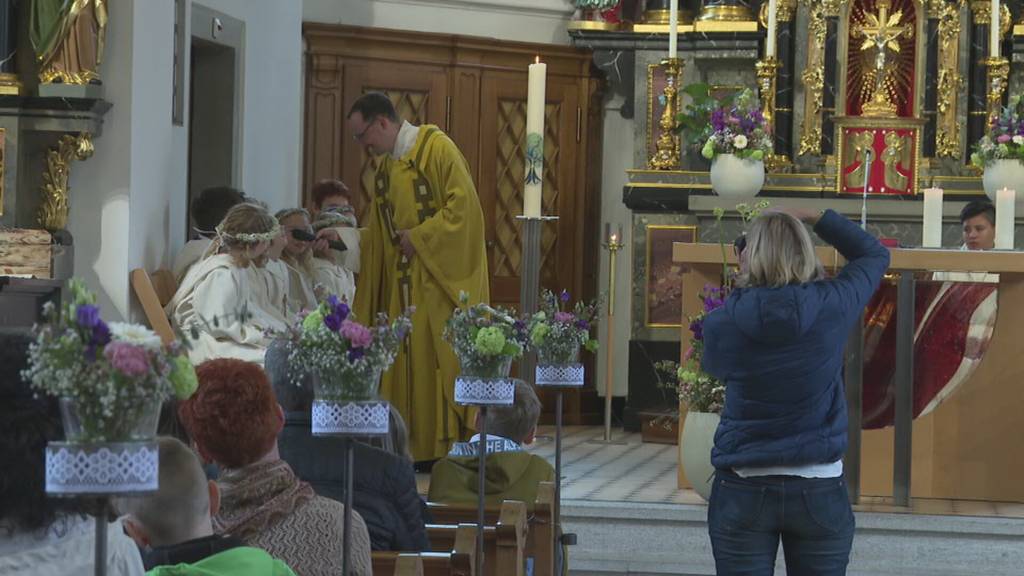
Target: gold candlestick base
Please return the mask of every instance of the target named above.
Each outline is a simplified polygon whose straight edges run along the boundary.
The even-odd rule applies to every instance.
[[[682,75],[683,63],[679,58],[667,58],[661,62],[666,74],[666,85],[663,91],[664,107],[659,124],[661,130],[657,141],[655,154],[649,161],[649,168],[659,170],[678,170],[680,166],[680,139],[676,131],[677,126],[676,115],[678,111],[678,85]]]
[[[987,68],[987,79],[988,91],[987,95],[988,113],[989,122],[995,121],[1001,115],[1003,98],[1008,86],[1009,62],[1007,59],[999,57],[985,58],[984,63]]]

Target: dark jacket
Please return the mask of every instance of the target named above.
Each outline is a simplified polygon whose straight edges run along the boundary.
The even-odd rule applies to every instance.
[[[844,344],[889,264],[889,250],[850,221],[829,209],[814,227],[817,235],[837,249],[849,262],[834,279],[770,288],[738,288],[731,293],[723,307],[708,314],[704,324],[703,370],[726,384],[725,405],[715,437],[711,460],[716,468],[802,465],[835,462],[842,457],[847,446],[847,410],[842,376]]]
[[[430,549],[425,527],[425,504],[418,494],[412,463],[388,452],[355,441],[353,488],[353,507],[363,518],[369,531],[372,549],[386,551],[424,551]],[[286,424],[279,437],[280,457],[287,462],[299,478],[310,483],[319,495],[344,503],[344,485],[345,457],[343,439],[330,437],[312,437],[310,430],[309,414],[288,412],[286,416]]]
[[[194,564],[224,551],[246,546],[241,540],[230,536],[222,535],[212,535],[207,537],[200,538],[169,546],[155,547],[141,552],[144,568],[148,571],[160,566],[171,566],[181,564]]]

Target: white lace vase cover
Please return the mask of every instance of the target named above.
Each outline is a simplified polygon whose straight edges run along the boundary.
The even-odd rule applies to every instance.
[[[47,445],[45,454],[46,492],[50,494],[68,495],[113,494],[154,491],[158,489],[159,468],[158,449],[155,442],[136,442],[83,444],[63,442],[52,442]]]
[[[460,359],[462,370],[455,382],[455,403],[462,405],[488,406],[493,405],[512,405],[514,401],[515,379],[508,376],[511,367],[512,357],[505,357],[486,369],[480,369],[465,359]]]

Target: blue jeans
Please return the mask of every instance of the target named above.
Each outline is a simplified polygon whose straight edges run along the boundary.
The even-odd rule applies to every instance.
[[[708,512],[709,531],[718,576],[769,576],[773,574],[780,537],[783,546],[788,576],[845,576],[854,534],[854,517],[843,478],[818,479],[789,476],[771,476],[742,478],[730,471],[718,470],[715,476]]]

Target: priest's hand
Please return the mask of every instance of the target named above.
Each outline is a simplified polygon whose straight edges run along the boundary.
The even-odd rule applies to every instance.
[[[416,255],[416,249],[411,240],[410,234],[410,230],[399,230],[400,246],[402,251],[408,259]]]
[[[313,242],[312,247],[315,254],[320,255],[326,255],[329,248],[329,241],[340,241],[340,236],[335,229],[328,228],[320,230],[317,234],[317,239]]]

